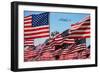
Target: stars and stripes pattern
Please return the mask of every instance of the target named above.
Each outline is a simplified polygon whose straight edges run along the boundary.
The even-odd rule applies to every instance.
[[[61,34],[58,34],[54,37],[55,45],[62,45],[63,43],[62,44],[63,40],[63,36],[62,38]]]
[[[49,44],[44,47],[47,48],[51,50],[55,50],[55,43],[54,38],[50,38],[48,42],[48,43]]]
[[[26,48],[25,46],[24,55],[24,61],[30,61],[34,59],[32,58],[38,54],[34,51],[33,50],[33,49],[28,46]]]
[[[32,40],[24,40],[24,45],[27,46],[27,45],[32,46],[34,44],[34,40],[30,39]]]
[[[32,25],[32,15],[31,15],[29,16],[24,17],[24,37],[26,36],[26,33],[29,33],[31,28],[33,27],[29,27]],[[34,41],[33,39],[26,39],[24,38],[24,43],[25,47],[27,45],[33,45]]]
[[[72,23],[71,28],[69,32],[71,34],[67,37],[69,38],[90,38],[90,18],[88,17],[85,21],[76,23],[77,24],[73,24]]]
[[[61,34],[57,34],[54,38],[55,45],[62,45],[64,43],[68,44],[72,44],[75,43],[75,39],[71,39],[66,37],[62,37],[62,35]]]
[[[63,53],[61,54],[65,54],[70,51],[68,50],[71,49],[72,49],[73,45],[73,44],[69,46],[61,52]]]
[[[75,45],[73,50],[71,51],[73,52],[81,50],[86,49],[86,43],[81,43],[83,44]]]
[[[65,38],[63,42],[63,43],[70,44],[74,44],[75,43],[75,39]]]
[[[33,43],[34,39],[39,38],[49,37],[50,33],[49,35],[49,13],[47,12],[39,14],[35,14],[28,16],[24,17],[24,40],[25,40],[24,44],[27,45],[33,45],[34,41]]]
[[[90,45],[89,48],[87,48],[86,43],[86,38],[90,38],[90,17],[86,17],[82,22],[77,22],[79,23],[73,24],[71,25],[71,29],[65,33],[67,34],[67,32],[70,34],[64,36],[61,34],[60,33],[53,37],[48,39],[48,41],[37,47],[37,46],[33,48],[29,46],[25,46],[24,51],[24,61],[30,61],[37,60],[35,61],[39,60],[37,61],[44,60],[55,60],[59,59],[60,60],[77,59],[82,59],[89,58],[90,54]],[[34,39],[39,38],[49,37],[50,33],[49,35],[49,23],[48,19],[49,13],[45,12],[47,13],[44,13],[32,15],[25,17],[24,18],[24,45],[33,45],[34,43]],[[55,57],[58,56],[58,58]]]

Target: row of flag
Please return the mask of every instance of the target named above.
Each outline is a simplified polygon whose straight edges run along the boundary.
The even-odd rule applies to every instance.
[[[25,63],[27,61],[45,61],[46,59],[46,61],[50,60],[48,61],[53,60],[64,60],[79,59],[83,59],[90,58],[90,48],[87,48],[85,43],[77,45],[76,44],[72,44],[64,49],[60,48],[56,50],[55,51],[55,46],[54,49],[42,49],[41,52],[37,51],[36,49],[32,49],[32,47],[27,46],[26,48],[25,46],[24,55],[24,59]]]
[[[49,21],[49,13],[47,12],[39,14],[33,14],[29,16],[24,17],[24,45],[33,45],[34,41],[34,39],[39,38],[43,38],[51,36],[50,35],[50,29],[48,28],[50,28],[49,24],[50,26]],[[70,27],[68,34],[69,32],[69,35],[65,37],[64,42],[67,43],[74,43],[74,39],[85,38],[90,38],[90,16],[86,16],[88,17],[84,18],[84,20],[82,21],[71,25],[71,29]],[[56,37],[55,35],[55,40],[57,43],[57,44],[61,43],[63,39],[59,33],[59,37],[58,34]]]
[[[84,55],[90,54],[90,49],[87,48],[86,43],[86,38],[90,38],[90,16],[87,16],[84,20],[77,23],[71,25],[71,28],[67,31],[66,36],[62,36],[62,32],[61,34],[57,34],[57,35],[51,38],[46,42],[42,44],[38,47],[33,47],[36,49],[34,50],[32,49],[34,48],[29,46],[34,46],[34,39],[39,38],[51,37],[50,36],[49,15],[49,13],[47,12],[39,14],[33,14],[29,16],[24,17],[24,45],[26,46],[24,52],[24,57],[25,61],[40,60],[55,60],[56,58],[59,59],[66,59],[83,58],[88,58],[85,56]],[[78,52],[80,52],[81,50],[81,54],[80,56]],[[66,55],[66,57],[62,56],[65,55]],[[65,46],[63,45],[66,44]],[[69,46],[66,46],[67,45]]]

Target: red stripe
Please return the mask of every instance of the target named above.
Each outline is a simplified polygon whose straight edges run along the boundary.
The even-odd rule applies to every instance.
[[[28,26],[24,26],[24,28],[32,28],[34,26],[30,25]]]
[[[35,41],[32,39],[27,39],[29,40],[24,40],[27,41]]]
[[[79,30],[83,30],[90,29],[90,27],[80,28],[83,26],[80,27],[75,29],[69,30],[72,31]]]
[[[26,16],[23,18],[27,18],[33,15],[28,15],[30,16]]]
[[[90,21],[90,19],[86,19],[88,20],[84,20],[86,21]]]
[[[78,38],[90,38],[90,36],[71,36],[67,38],[75,38],[73,39]]]
[[[54,40],[53,42],[48,45],[48,47],[54,46],[55,42]]]
[[[90,21],[89,23],[82,23],[82,26],[90,25]]]
[[[33,42],[24,42],[24,44],[33,44]]]
[[[23,44],[28,44],[26,45],[31,44],[33,45],[33,42],[28,42]]]
[[[45,31],[41,32],[42,31],[39,32],[27,34],[24,34],[24,36],[28,36],[41,34],[48,33],[49,33],[49,31]]]
[[[24,24],[32,24],[32,21],[28,21],[30,22],[24,22]]]
[[[42,28],[37,28],[24,30],[24,32],[33,31],[46,29],[49,29],[49,27],[40,27]],[[32,26],[31,28],[33,28]]]
[[[29,40],[37,38],[49,37],[49,35],[41,35],[43,36],[38,36],[26,38],[23,39],[28,40]]]
[[[24,21],[31,20],[33,19],[31,18],[26,18],[28,19],[24,19]]]
[[[62,45],[64,43],[62,42],[57,43],[59,42],[57,42],[53,45]]]
[[[33,55],[33,51],[28,51],[30,52],[26,52],[25,51],[24,56],[30,56],[28,55],[32,56]]]
[[[90,27],[81,28],[82,26],[76,30],[83,30],[90,29]],[[73,31],[73,30],[72,29],[72,31]]]
[[[84,22],[80,23],[73,24],[70,26],[74,27],[78,25],[84,26],[89,25],[90,25],[90,22],[87,23]]]
[[[27,39],[24,38],[25,41],[34,40],[33,38]]]
[[[61,39],[55,39],[55,41],[59,41],[63,40],[63,38]]]
[[[28,50],[30,51],[25,51],[24,54],[24,56],[28,55],[32,55],[33,53],[33,51]]]
[[[70,42],[74,43],[74,41],[63,41],[66,42],[70,43]]]
[[[71,32],[71,34],[78,34],[76,35],[81,34],[90,34],[90,32],[86,32],[84,31],[82,32]]]

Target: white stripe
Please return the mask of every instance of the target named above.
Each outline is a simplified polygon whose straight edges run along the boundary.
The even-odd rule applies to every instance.
[[[74,49],[84,49],[81,47],[77,47]]]
[[[24,30],[34,29],[46,27],[49,27],[49,25],[45,25],[43,26],[34,27],[30,28],[31,27],[27,28],[24,28]]]
[[[91,25],[84,25],[80,26],[81,25],[75,25],[77,26],[72,26],[72,28],[82,27],[89,27]]]
[[[79,46],[86,46],[86,44],[78,44],[80,45],[76,45]]]
[[[81,25],[85,23],[90,23],[90,21],[82,21],[84,22],[79,22],[81,23],[70,25],[73,27],[79,25]]]
[[[75,26],[70,29],[71,30],[75,30],[81,28],[89,28],[91,26],[89,25],[87,26],[86,24],[85,26],[77,27],[79,26],[75,27]]]
[[[32,44],[23,44],[26,45],[34,45]]]
[[[32,42],[33,43],[35,41],[28,41],[30,40],[24,42],[27,43]]]
[[[80,24],[76,24],[71,27],[71,30],[74,30],[80,28],[86,28],[91,26],[89,25],[81,25],[85,23],[90,23],[90,21],[86,21],[88,22],[83,22]]]
[[[64,43],[76,43],[74,42],[64,41]]]
[[[27,46],[23,49],[27,50],[29,47],[30,46]]]
[[[90,36],[90,34],[80,34],[82,35],[78,34],[74,34],[67,36],[70,37],[76,37],[80,36],[85,37],[86,36]]]
[[[76,49],[80,49],[82,47],[78,46],[76,47],[74,48]]]
[[[29,38],[33,37],[42,36],[49,35],[49,33],[43,33],[45,34],[40,34],[28,36],[23,37],[25,38]]]
[[[24,24],[24,26],[32,26],[32,24],[30,23],[28,24]]]
[[[61,40],[59,41],[55,41],[59,43],[63,41]]]
[[[65,39],[63,40],[70,41],[74,41],[74,39]]]
[[[90,32],[90,29],[85,29],[87,30],[81,29],[80,30],[70,31],[69,30],[70,33],[77,32]]]
[[[27,22],[31,22],[33,20],[25,20],[24,23]]]
[[[60,37],[62,38],[55,38],[56,42],[58,40],[62,40],[64,38]]]
[[[49,29],[43,29],[45,30],[41,30],[31,31],[24,32],[24,34],[32,34],[36,33],[49,31]]]

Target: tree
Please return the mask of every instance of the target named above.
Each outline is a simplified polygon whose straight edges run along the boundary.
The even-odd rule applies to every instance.
[[[57,31],[53,32],[51,32],[51,36],[53,37],[58,34],[60,33]]]

